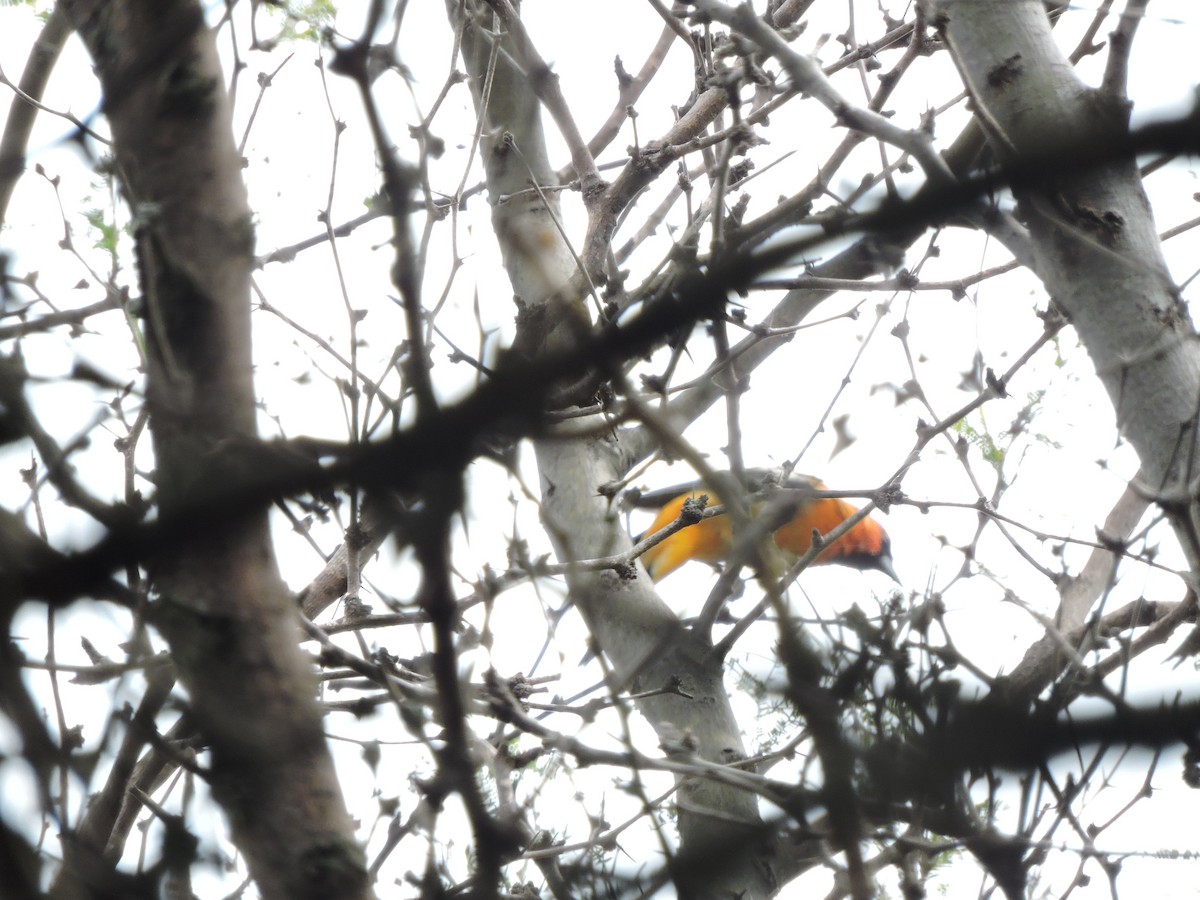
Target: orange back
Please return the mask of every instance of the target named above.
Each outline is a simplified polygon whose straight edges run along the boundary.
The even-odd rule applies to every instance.
[[[794,517],[775,532],[775,543],[782,549],[796,556],[801,556],[811,548],[814,528],[819,534],[826,534],[856,513],[858,508],[839,498],[820,498],[802,504]],[[890,542],[884,528],[872,518],[866,517],[838,540],[822,550],[813,564],[839,563],[857,568],[880,568],[880,558],[890,556]]]

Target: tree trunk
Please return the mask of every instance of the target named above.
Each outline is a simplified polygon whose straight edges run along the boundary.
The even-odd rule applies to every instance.
[[[463,53],[480,116],[485,119],[483,152],[495,227],[520,309],[518,347],[529,354],[571,339],[571,318],[584,319],[577,296],[567,297],[568,285],[578,269],[553,220],[560,217],[556,191],[547,192],[545,199],[529,189],[531,180],[543,185],[555,183],[546,152],[538,102],[530,82],[511,63],[522,58],[506,34],[487,98],[483,95],[492,45],[471,25],[463,33]],[[639,700],[637,706],[667,746],[683,746],[693,740],[700,758],[730,763],[746,755],[724,685],[722,661],[709,655],[703,641],[681,627],[676,617],[657,595],[643,570],[635,580],[622,580],[615,572],[574,572],[567,577],[570,593],[601,650],[606,654],[623,689],[637,692],[678,686],[678,690]],[[693,897],[767,897],[776,888],[771,849],[762,834],[756,796],[711,782],[687,780],[677,794],[682,855],[673,877]],[[618,516],[597,488],[622,476],[628,461],[615,441],[603,436],[565,440],[552,436],[535,442],[542,492],[542,515],[561,561],[594,558],[628,550],[632,543]],[[468,16],[491,16],[480,3],[467,3]],[[458,3],[447,5],[454,18]],[[723,853],[715,860],[712,850],[719,847]]]
[[[95,61],[104,89],[104,111],[111,125],[119,177],[135,221],[148,353],[147,393],[157,465],[159,518],[177,522],[211,487],[256,477],[253,471],[238,472],[238,449],[255,441],[256,419],[252,373],[249,282],[253,261],[253,225],[231,130],[231,114],[214,43],[199,4],[185,0],[153,4],[75,0],[64,5]],[[159,596],[150,616],[168,639],[181,681],[187,690],[193,721],[211,748],[210,782],[264,898],[366,897],[366,870],[333,768],[316,703],[314,673],[299,649],[299,622],[274,560],[265,509],[230,521],[195,522],[187,538],[152,563]],[[75,847],[83,855],[98,848]]]
[[[1084,85],[1055,43],[1043,4],[1034,1],[998,3],[926,0],[927,16],[947,42],[998,157],[1003,161],[1047,159],[1045,176],[1014,187],[1037,254],[1036,271],[1081,338],[1114,405],[1120,431],[1138,452],[1148,484],[1142,486],[1169,511],[1193,571],[1200,561],[1189,489],[1197,447],[1196,413],[1200,399],[1200,351],[1189,315],[1169,275],[1134,157],[1127,155],[1084,167],[1074,166],[1070,147],[1119,145],[1127,136],[1129,105],[1114,75],[1101,90]],[[1119,61],[1128,48],[1117,45],[1110,52]]]

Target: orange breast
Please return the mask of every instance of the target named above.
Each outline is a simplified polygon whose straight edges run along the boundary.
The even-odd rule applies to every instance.
[[[690,560],[713,564],[724,560],[728,555],[732,542],[732,526],[728,517],[723,515],[703,520],[672,535],[643,554],[641,559],[652,579],[657,581]],[[694,491],[675,498],[661,508],[646,535],[655,533],[678,519],[686,499],[708,495],[708,506],[720,505],[717,497],[709,491]]]
[[[734,541],[730,518],[723,515],[705,519],[674,534],[646,552],[641,559],[652,579],[659,580],[691,560],[712,564],[726,561]],[[797,492],[797,508],[791,519],[774,532],[775,543],[782,550],[797,557],[811,549],[813,532],[827,533],[858,511],[852,504],[837,498],[805,498]],[[841,564],[862,569],[875,568],[895,577],[891,565],[889,540],[882,526],[871,518],[865,518],[841,538],[824,549],[813,564]],[[719,505],[719,500],[712,492],[698,490],[677,496],[660,509],[647,535],[662,529],[677,519],[687,499],[707,494],[709,506]],[[810,484],[814,490],[824,490],[824,485],[812,478]]]

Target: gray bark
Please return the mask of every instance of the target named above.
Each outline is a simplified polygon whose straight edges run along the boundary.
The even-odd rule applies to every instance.
[[[156,458],[159,515],[164,522],[179,518],[213,487],[256,478],[251,466],[238,466],[236,448],[252,444],[256,432],[251,353],[249,284],[253,260],[253,230],[221,67],[200,5],[186,0],[156,4],[75,0],[64,7],[90,52],[104,87],[104,110],[112,129],[117,167],[138,227],[139,266],[150,360],[147,389]],[[194,522],[186,537],[152,563],[160,596],[150,614],[171,645],[173,659],[189,699],[191,719],[211,748],[209,779],[262,896],[270,898],[362,897],[368,894],[365,868],[334,772],[316,702],[314,671],[300,651],[296,613],[277,569],[264,509],[228,521]],[[103,848],[68,844],[67,865],[90,862]],[[64,896],[72,896],[69,878],[60,884]]]
[[[1200,400],[1200,353],[1191,319],[1168,272],[1135,159],[1125,156],[1078,170],[1069,156],[1049,165],[1045,178],[1015,189],[1034,242],[1036,272],[1077,331],[1113,403],[1122,435],[1134,446],[1142,462],[1147,491],[1162,503],[1172,517],[1193,570],[1200,560],[1194,525],[1195,509],[1188,486],[1195,476],[1197,404]],[[925,4],[929,18],[945,38],[999,159],[1006,161],[1034,158],[1053,160],[1056,148],[1118,142],[1126,136],[1129,104],[1111,85],[1101,91],[1083,83],[1055,43],[1043,4],[1030,0],[1001,3],[931,0]]]
[[[580,302],[567,287],[577,273],[572,255],[554,222],[560,212],[556,192],[548,192],[545,200],[530,188],[531,179],[549,185],[554,176],[546,155],[539,105],[526,76],[514,66],[510,41],[497,59],[490,95],[483,96],[491,45],[470,25],[463,34],[463,54],[484,128],[483,152],[494,223],[521,312],[518,351],[532,354],[571,340],[572,325],[585,322]],[[694,635],[684,630],[641,570],[636,580],[624,581],[614,573],[577,571],[567,576],[570,593],[623,687],[636,692],[678,685],[680,691],[638,700],[638,708],[667,745],[695,745],[698,757],[730,763],[746,754],[724,685],[722,661],[707,654],[708,647]],[[715,783],[689,779],[679,792],[679,825],[683,850],[696,877],[689,883],[687,870],[673,873],[699,897],[767,897],[776,886],[771,849],[755,838],[761,823],[755,796]],[[632,544],[615,511],[597,489],[623,475],[627,461],[618,445],[604,436],[562,440],[552,437],[534,442],[541,479],[543,518],[561,561],[593,558],[626,551]],[[705,848],[723,847],[720,865],[702,872]],[[469,3],[468,10],[486,16],[481,4]],[[452,17],[458,4],[447,4]]]

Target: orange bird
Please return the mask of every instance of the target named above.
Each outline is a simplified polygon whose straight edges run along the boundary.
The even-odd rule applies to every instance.
[[[809,476],[791,475],[780,483],[776,472],[754,468],[746,473],[752,516],[769,515],[781,521],[778,526],[769,526],[774,533],[774,542],[788,563],[808,552],[812,545],[814,532],[826,534],[857,512],[856,507],[839,498],[818,496],[826,488],[820,481]],[[658,581],[690,560],[714,564],[727,560],[734,547],[733,523],[728,515],[707,517],[675,533],[646,551],[640,558],[652,579]],[[889,538],[880,523],[865,517],[842,537],[821,551],[812,565],[839,564],[860,569],[876,569],[899,581],[892,566]],[[678,519],[687,500],[707,495],[709,508],[721,503],[713,492],[694,484],[645,493],[638,501],[639,505],[657,506],[664,497],[670,497],[660,509],[652,525],[639,539],[657,532]]]

